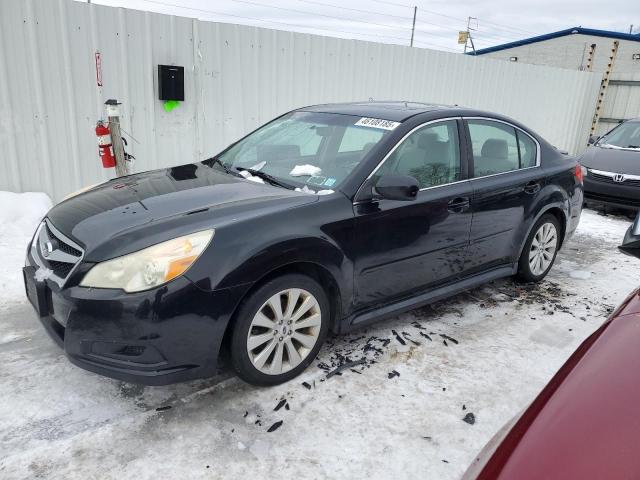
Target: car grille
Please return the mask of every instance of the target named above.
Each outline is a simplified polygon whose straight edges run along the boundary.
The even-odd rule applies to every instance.
[[[40,266],[51,270],[52,274],[50,278],[61,286],[81,260],[84,253],[81,247],[60,232],[46,219],[45,219],[37,231],[37,236],[32,246],[32,255],[36,261]]]
[[[610,172],[606,172],[594,171],[590,169],[588,171],[588,175],[592,180],[604,183],[627,186],[640,186],[640,179],[634,178],[626,178],[621,182],[615,181],[614,178],[618,174]]]

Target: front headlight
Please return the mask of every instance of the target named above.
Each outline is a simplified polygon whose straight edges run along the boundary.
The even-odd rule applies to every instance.
[[[210,229],[170,240],[118,258],[99,263],[92,268],[81,281],[80,286],[87,287],[122,289],[127,292],[137,292],[149,289],[165,283],[185,273],[202,253],[206,249],[216,230]]]

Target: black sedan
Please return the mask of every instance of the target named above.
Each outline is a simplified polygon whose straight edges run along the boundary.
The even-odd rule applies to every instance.
[[[24,274],[27,295],[50,335],[63,347],[69,359],[82,368],[127,381],[155,385],[214,375],[221,355],[227,355],[240,378],[257,385],[277,384],[297,376],[314,359],[328,331],[342,333],[501,277],[515,275],[523,281],[539,281],[548,273],[562,244],[578,225],[583,197],[582,168],[520,123],[498,115],[464,108],[393,102],[326,105],[303,108],[277,118],[206,161],[114,179],[64,201],[49,211],[29,246]]]
[[[640,209],[640,119],[627,121],[617,126],[604,136],[590,139],[592,144],[580,158],[580,163],[587,168],[584,184],[585,202],[592,205],[617,208],[634,211]]]

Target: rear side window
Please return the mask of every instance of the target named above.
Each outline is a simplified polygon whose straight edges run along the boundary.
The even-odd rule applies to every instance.
[[[537,157],[537,150],[536,143],[526,134],[507,124],[488,120],[467,120],[472,145],[474,164],[474,177],[479,177],[512,171],[522,168],[532,167],[536,165]]]
[[[518,141],[520,160],[521,160],[520,165],[521,168],[526,168],[535,166],[537,162],[537,148],[535,142],[526,134],[520,131],[516,130]]]
[[[519,169],[518,142],[515,129],[508,125],[496,122],[483,120],[468,120],[468,125],[473,152],[474,166],[474,177],[485,176]]]

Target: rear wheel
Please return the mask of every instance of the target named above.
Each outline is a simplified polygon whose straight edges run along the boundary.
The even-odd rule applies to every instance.
[[[330,314],[327,297],[321,286],[309,277],[297,274],[289,274],[272,280],[259,287],[241,306],[236,317],[231,343],[231,356],[233,367],[240,378],[251,384],[264,386],[282,383],[293,378],[303,371],[315,358],[327,333]]]
[[[535,224],[530,233],[519,260],[517,276],[518,279],[525,282],[539,282],[547,275],[555,260],[560,243],[560,226],[556,216],[549,214],[545,214]]]

